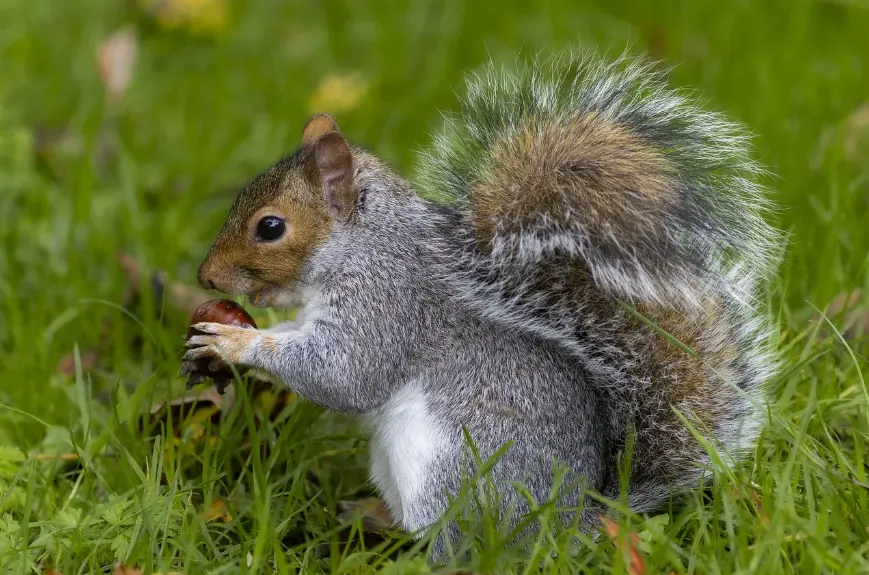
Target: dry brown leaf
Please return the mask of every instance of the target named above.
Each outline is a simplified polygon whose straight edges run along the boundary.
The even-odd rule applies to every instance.
[[[143,575],[141,570],[137,568],[118,562],[114,567],[113,575]],[[183,575],[179,572],[175,571],[171,571],[169,572],[156,572],[152,575]]]
[[[230,409],[234,403],[235,399],[235,394],[234,387],[227,388],[227,393],[221,395],[216,387],[212,386],[201,390],[193,390],[189,391],[182,396],[166,401],[156,402],[150,409],[151,415],[156,414],[162,410],[167,406],[174,407],[179,407],[194,403],[210,404],[218,410],[223,411]]]
[[[396,523],[390,515],[388,510],[382,500],[376,497],[370,497],[352,501],[343,501],[339,502],[339,518],[343,521],[352,521],[361,516],[363,529],[367,531],[377,532],[387,530],[395,527]]]
[[[69,461],[79,461],[79,455],[75,453],[62,453],[56,454],[44,453],[40,453],[33,456],[35,460],[40,461],[50,461],[54,460]]]
[[[108,98],[117,101],[121,99],[126,91],[131,81],[138,50],[138,40],[134,30],[130,27],[124,27],[112,34],[101,43],[98,50],[98,58],[101,80]]]
[[[834,322],[841,317],[842,335],[847,339],[852,339],[861,335],[869,334],[869,307],[863,296],[862,290],[858,288],[847,292],[842,292],[831,301],[825,314],[827,318]]]
[[[211,386],[201,391],[192,389],[180,397],[157,403],[151,407],[149,416],[144,417],[141,423],[143,430],[153,429],[161,421],[171,422],[172,436],[168,437],[164,457],[171,457],[173,451],[168,442],[177,447],[182,447],[182,452],[191,449],[198,449],[206,438],[209,425],[216,425],[220,422],[223,412],[231,408],[235,400],[235,388],[231,385],[222,396],[215,386]],[[212,446],[218,439],[214,433],[209,439]]]
[[[844,118],[840,121],[830,125],[821,131],[817,144],[810,158],[810,165],[813,170],[819,170],[830,159],[831,149],[834,158],[840,153],[842,159],[849,163],[869,167],[869,102],[863,102]]]
[[[650,55],[656,59],[663,59],[668,55],[670,46],[669,38],[666,32],[663,28],[656,26],[650,26],[644,30],[645,41]]]
[[[765,512],[759,495],[756,491],[751,491],[750,493],[752,501],[755,505],[760,518],[762,522],[765,526],[770,526],[770,520],[769,516]]]
[[[206,523],[210,523],[219,520],[225,523],[232,521],[232,517],[228,509],[228,507],[225,501],[219,498],[213,498],[210,505],[203,514],[203,517]]]
[[[642,575],[646,573],[645,563],[641,554],[637,547],[640,542],[639,535],[631,531],[626,541],[620,537],[620,528],[615,522],[602,515],[600,519],[603,525],[605,533],[613,543],[619,546],[619,551],[624,554],[628,555],[630,560],[629,571],[629,575]]]
[[[867,159],[867,154],[869,154],[869,102],[864,102],[848,116],[845,122],[845,128],[842,145],[845,158],[850,161],[854,161],[860,158]]]
[[[87,350],[80,354],[81,365],[81,369],[83,373],[88,371],[97,365],[100,359],[100,354],[98,349],[95,348]],[[57,371],[66,375],[72,376],[75,375],[75,357],[74,353],[69,353],[60,360],[57,366]]]
[[[34,126],[33,135],[34,153],[39,160],[43,162],[56,179],[61,180],[68,178],[74,164],[86,153],[86,143],[81,134],[65,127],[42,125]],[[103,142],[98,139],[98,145],[101,155],[104,148]]]

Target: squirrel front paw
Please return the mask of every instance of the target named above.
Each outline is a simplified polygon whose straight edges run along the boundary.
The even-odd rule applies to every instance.
[[[225,363],[230,363],[238,366],[247,365],[253,354],[254,349],[260,337],[260,331],[251,327],[244,327],[208,322],[194,324],[194,328],[203,334],[190,336],[185,346],[188,350],[183,357],[182,371],[188,366],[193,366],[207,360],[211,360],[209,366],[210,371],[216,371],[225,367]]]

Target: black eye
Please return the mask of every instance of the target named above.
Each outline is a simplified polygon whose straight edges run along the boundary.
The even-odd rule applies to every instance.
[[[273,216],[267,216],[258,221],[256,233],[257,239],[265,241],[274,241],[282,237],[286,230],[286,224],[283,219]]]

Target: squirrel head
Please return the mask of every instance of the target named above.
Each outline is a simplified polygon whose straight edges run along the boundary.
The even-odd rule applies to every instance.
[[[233,295],[247,295],[259,306],[289,307],[297,304],[298,293],[296,287],[304,269],[314,250],[327,239],[334,227],[351,224],[356,215],[358,188],[354,180],[356,168],[350,146],[333,119],[328,114],[317,114],[310,118],[304,129],[300,148],[293,154],[279,161],[246,185],[233,204],[228,217],[197,272],[201,287]]]

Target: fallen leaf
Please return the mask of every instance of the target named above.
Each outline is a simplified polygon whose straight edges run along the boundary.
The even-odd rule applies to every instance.
[[[396,523],[390,515],[388,510],[382,500],[376,497],[371,497],[352,501],[343,501],[339,502],[339,518],[343,521],[349,522],[361,517],[363,529],[374,532],[384,531],[395,527]]]
[[[283,408],[291,404],[297,400],[296,394],[285,388],[277,389],[268,382],[261,381],[257,381],[254,391],[255,405],[258,405],[262,413],[272,418],[277,417]]]
[[[69,461],[79,461],[79,455],[75,453],[61,453],[57,454],[45,453],[40,453],[35,455],[34,453],[33,458],[38,461],[50,461],[54,460]]]
[[[118,102],[123,96],[131,81],[138,50],[138,40],[134,30],[130,27],[124,27],[105,39],[100,45],[98,51],[98,60],[101,80],[108,98]]]
[[[755,505],[759,517],[760,517],[763,524],[768,527],[770,524],[770,520],[769,516],[765,513],[763,507],[762,502],[758,493],[752,490],[750,494],[752,501]]]
[[[57,180],[63,180],[68,178],[74,164],[83,157],[86,152],[86,143],[81,134],[66,127],[59,127],[40,125],[33,129],[33,146],[36,157],[44,164]],[[100,151],[103,146],[102,142],[98,141]]]
[[[831,158],[836,161],[839,156],[849,163],[861,165],[865,168],[869,168],[869,102],[863,102],[841,120],[824,128],[819,135],[817,144],[811,154],[809,164],[812,170],[816,171],[822,168]]]
[[[143,575],[141,570],[137,568],[129,566],[119,562],[115,564],[114,568],[113,575]],[[173,571],[168,572],[155,572],[151,575],[182,575],[182,572]]]
[[[621,553],[628,555],[630,560],[629,571],[629,575],[642,575],[646,572],[645,563],[637,547],[640,542],[639,536],[635,532],[630,532],[627,541],[620,540],[620,528],[615,522],[604,516],[599,516],[603,525],[605,533],[613,543],[618,545]]]
[[[326,111],[333,113],[338,113],[350,110],[356,107],[365,95],[367,91],[367,85],[363,77],[359,74],[348,74],[346,75],[331,75],[324,78],[314,91],[309,99],[309,109],[311,113]]]
[[[845,123],[843,141],[843,151],[846,159],[852,162],[861,158],[865,159],[869,153],[869,102],[864,102],[846,118]]]
[[[151,414],[157,414],[167,406],[174,407],[178,407],[196,403],[210,404],[219,411],[227,410],[234,404],[235,398],[234,388],[230,388],[226,394],[221,395],[215,387],[211,386],[202,390],[193,390],[189,391],[182,396],[166,401],[156,402],[150,409]]]
[[[832,300],[828,306],[825,316],[834,322],[841,319],[840,328],[845,339],[853,339],[862,335],[869,334],[869,311],[861,289],[857,288],[851,291],[841,293]]]
[[[179,29],[185,29],[195,34],[203,34],[216,35],[225,29],[229,21],[226,0],[140,0],[139,4],[146,14],[153,18],[161,28],[170,30]]]
[[[225,523],[232,521],[232,517],[224,500],[217,498],[213,498],[211,503],[207,510],[204,512],[203,517],[206,523],[210,523],[219,520]]]
[[[657,59],[663,59],[669,54],[669,39],[664,29],[657,26],[652,26],[644,30],[645,42],[651,56]]]
[[[87,372],[98,364],[100,359],[99,349],[93,348],[80,353],[81,369],[83,373]],[[60,360],[56,369],[61,373],[71,376],[75,376],[75,357],[74,353],[69,353]]]
[[[149,415],[141,420],[140,425],[143,430],[159,428],[159,421],[171,422],[172,436],[167,438],[167,443],[164,450],[164,457],[171,457],[173,451],[168,442],[177,447],[182,447],[182,454],[192,449],[198,449],[206,437],[209,425],[216,426],[220,421],[223,412],[231,408],[235,401],[235,386],[230,386],[222,396],[214,385],[203,390],[192,390],[179,397],[166,401],[158,402],[151,407]],[[217,441],[217,435],[212,433],[209,440],[213,444]]]

